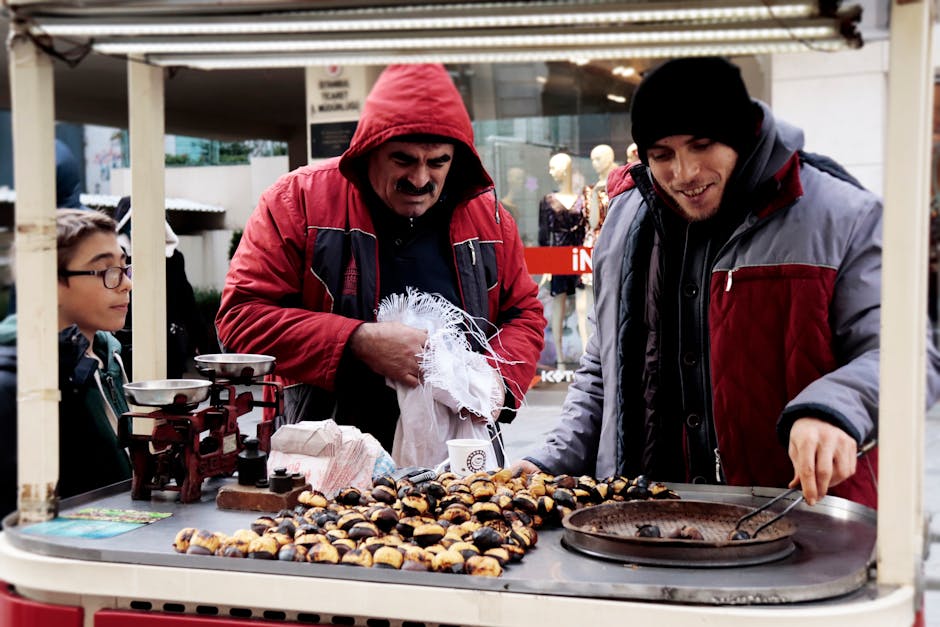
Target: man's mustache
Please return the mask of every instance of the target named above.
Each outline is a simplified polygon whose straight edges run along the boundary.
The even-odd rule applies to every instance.
[[[436,189],[436,185],[432,182],[429,182],[424,186],[420,188],[414,186],[406,179],[400,179],[395,186],[396,191],[416,196],[433,194]]]

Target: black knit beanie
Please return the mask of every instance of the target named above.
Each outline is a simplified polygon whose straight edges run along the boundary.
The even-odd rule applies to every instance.
[[[658,140],[673,135],[690,135],[711,139],[728,145],[740,155],[746,154],[754,144],[758,130],[757,117],[758,109],[749,96],[738,67],[720,57],[694,57],[674,60],[664,63],[646,75],[634,94],[631,111],[632,123],[632,135],[643,163],[648,164],[647,149]]]

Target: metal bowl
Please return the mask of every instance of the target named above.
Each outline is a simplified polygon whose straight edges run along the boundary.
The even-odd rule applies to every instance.
[[[204,401],[209,397],[211,382],[206,380],[196,379],[165,379],[163,380],[155,380],[131,382],[124,385],[125,395],[130,403],[141,406],[156,407],[187,406],[195,405]]]
[[[237,379],[251,379],[265,375],[273,371],[275,363],[275,358],[267,355],[255,354],[221,353],[223,354],[215,354],[199,355],[194,358],[197,370],[206,376],[212,378]]]

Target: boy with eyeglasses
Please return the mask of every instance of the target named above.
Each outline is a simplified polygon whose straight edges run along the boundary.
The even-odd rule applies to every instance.
[[[116,223],[104,213],[88,210],[60,209],[57,213],[57,245],[60,407],[59,412],[60,446],[58,496],[64,498],[131,478],[129,458],[117,439],[117,418],[128,409],[123,390],[124,377],[119,343],[111,332],[121,329],[126,317],[132,284],[130,267],[117,239]],[[16,509],[16,315],[11,315],[0,323],[0,517]]]

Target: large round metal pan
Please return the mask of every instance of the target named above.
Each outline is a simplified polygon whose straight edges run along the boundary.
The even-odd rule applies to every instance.
[[[166,379],[131,382],[124,385],[125,396],[133,404],[142,406],[155,407],[190,406],[200,403],[208,398],[212,383],[206,380],[198,379]]]
[[[246,380],[256,378],[271,373],[275,365],[275,357],[266,355],[253,354],[223,353],[217,354],[198,355],[194,359],[198,371],[208,377],[215,378]]]
[[[730,567],[760,564],[784,558],[796,549],[792,539],[797,526],[785,516],[760,532],[756,538],[734,541],[728,539],[737,519],[753,509],[744,506],[715,502],[676,500],[653,500],[620,502],[589,507],[569,513],[562,522],[564,529],[563,543],[569,548],[596,557],[636,564],[683,567]],[[689,524],[701,532],[703,540],[696,540],[666,537],[676,530]],[[759,525],[776,515],[768,510],[747,521],[741,528],[752,534]],[[642,525],[657,525],[663,537],[638,537],[637,530]]]

